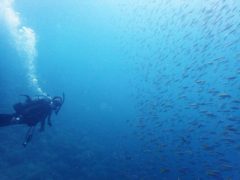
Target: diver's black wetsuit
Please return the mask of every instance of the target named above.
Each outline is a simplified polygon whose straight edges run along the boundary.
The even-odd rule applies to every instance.
[[[32,99],[27,95],[22,95],[26,97],[26,101],[23,103],[18,103],[13,106],[15,113],[11,114],[0,114],[0,127],[3,126],[13,125],[18,124],[25,124],[29,126],[30,127],[26,135],[25,141],[24,141],[23,145],[26,146],[28,142],[32,139],[32,137],[34,130],[34,128],[40,121],[41,125],[40,131],[43,131],[45,127],[45,122],[47,118],[48,122],[48,125],[51,126],[51,116],[53,111],[57,115],[61,108],[61,107],[65,100],[65,94],[63,93],[62,97],[60,96],[56,96],[52,98],[48,96],[38,96],[33,99]]]
[[[18,103],[13,106],[15,113],[11,114],[0,114],[0,126],[4,126],[18,124],[26,124],[31,127],[36,125],[37,123],[41,122],[41,127],[42,131],[44,128],[46,117],[48,120],[48,124],[51,125],[50,119],[51,117],[52,112],[51,105],[51,101],[49,98],[45,97],[43,98],[37,98],[33,100],[29,99],[25,100],[27,101],[23,103]]]
[[[52,112],[51,104],[51,100],[49,98],[45,97],[43,98],[38,98],[33,100],[29,99],[27,99],[25,103],[18,103],[14,105],[14,108],[16,112],[14,116],[20,118],[20,120],[19,120],[21,124],[26,124],[31,127],[31,126],[35,126],[38,122],[41,122],[41,128],[43,131],[44,127],[46,118],[48,118],[48,122],[49,126],[51,124],[50,120]]]
[[[45,127],[45,122],[47,118],[48,120],[48,125],[51,126],[51,124],[50,120],[52,112],[51,103],[51,99],[47,97],[43,96],[42,97],[38,97],[33,100],[28,96],[26,96],[27,100],[23,103],[18,103],[13,106],[15,113],[11,114],[0,114],[0,126],[5,126],[17,124],[26,124],[30,127],[26,135],[26,138],[23,144],[25,147],[27,144],[31,139],[33,134],[34,128],[40,121],[41,125],[40,131],[43,131]]]

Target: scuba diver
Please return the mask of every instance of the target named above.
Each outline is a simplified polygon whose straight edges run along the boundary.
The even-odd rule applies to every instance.
[[[52,114],[54,111],[56,115],[57,115],[61,108],[65,100],[65,96],[63,92],[62,98],[61,96],[57,96],[53,97],[43,95],[37,96],[36,96],[32,98],[27,95],[23,95],[26,99],[24,103],[20,102],[13,105],[13,107],[15,111],[15,113],[11,114],[0,114],[0,127],[3,126],[13,125],[20,124],[25,124],[29,126],[23,145],[25,147],[31,140],[34,132],[35,126],[39,123],[40,123],[40,127],[39,131],[44,131],[45,127],[45,125],[46,119],[49,126],[52,126],[51,119]]]

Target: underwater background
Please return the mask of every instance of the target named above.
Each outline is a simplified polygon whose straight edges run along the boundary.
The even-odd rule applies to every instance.
[[[18,126],[0,127],[0,179],[40,179],[142,179],[147,180],[162,179],[171,180],[240,179],[240,19],[240,0],[234,0],[112,0],[74,0],[68,1],[46,0],[0,0],[0,113],[13,113],[12,104],[23,100],[20,94],[28,94],[32,96],[40,94],[48,94],[52,96],[66,94],[66,101],[58,116],[53,116],[53,127],[46,127],[45,133],[35,132],[32,142],[25,148],[21,146],[27,130],[27,126]]]

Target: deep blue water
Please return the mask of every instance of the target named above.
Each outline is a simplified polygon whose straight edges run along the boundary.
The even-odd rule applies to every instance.
[[[12,105],[24,99],[19,94],[28,94],[32,96],[39,94],[60,95],[64,92],[66,96],[66,101],[58,116],[53,116],[53,127],[46,127],[45,133],[35,132],[32,142],[25,148],[21,146],[28,127],[25,126],[0,127],[0,179],[137,179],[151,180],[158,179],[174,180],[213,179],[240,179],[240,76],[240,1],[236,0],[162,0],[139,1],[135,0],[102,0],[76,1],[36,0],[32,1],[24,0],[13,1],[9,0],[0,0],[0,113],[13,113]]]

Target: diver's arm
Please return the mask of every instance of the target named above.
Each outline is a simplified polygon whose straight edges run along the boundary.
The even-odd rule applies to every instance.
[[[51,119],[52,111],[48,116],[48,120],[47,118],[48,122],[48,125],[51,126],[52,126]]]
[[[41,131],[44,131],[45,127],[45,120],[44,118],[41,122],[41,126],[39,130],[39,131],[43,132]]]

